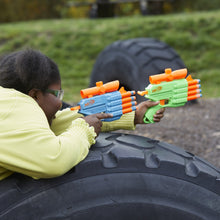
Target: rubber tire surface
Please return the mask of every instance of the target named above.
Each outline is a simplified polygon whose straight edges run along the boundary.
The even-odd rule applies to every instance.
[[[136,90],[134,91],[144,90],[149,83],[149,76],[152,75],[159,74],[164,72],[165,68],[171,68],[174,70],[178,69],[185,68],[185,65],[175,50],[165,43],[151,38],[134,38],[136,39],[120,40],[115,42],[105,48],[99,55],[94,65],[90,79],[90,87],[95,86],[96,81],[103,81],[104,83],[115,80],[119,80],[121,85],[125,87],[126,90]],[[146,98],[137,96],[138,103]]]
[[[220,213],[220,171],[205,161],[177,147],[161,142],[144,137],[114,133],[102,133],[98,138],[96,143],[91,149],[87,158],[68,173],[58,178],[47,180],[34,180],[28,177],[22,175],[16,174],[0,182],[0,219],[18,219],[26,220],[45,219],[104,220],[111,220],[115,219],[126,220],[132,219],[138,220],[149,219],[160,220],[165,219],[174,220],[196,220],[200,219],[207,220],[215,220],[219,219]]]

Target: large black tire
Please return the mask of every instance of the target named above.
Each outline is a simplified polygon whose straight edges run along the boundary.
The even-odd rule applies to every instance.
[[[185,65],[178,54],[170,46],[163,42],[159,41],[155,39],[147,38],[135,38],[137,39],[121,40],[117,41],[106,47],[99,55],[94,65],[91,76],[90,81],[90,87],[95,85],[96,81],[103,81],[104,83],[115,80],[119,80],[121,85],[125,87],[126,90],[144,90],[149,83],[149,76],[152,75],[159,74],[164,72],[165,68],[171,68],[174,70],[178,69],[185,68]],[[145,99],[141,96],[137,96],[137,100],[141,101]]]
[[[160,220],[164,219],[168,220],[215,220],[219,219],[220,213],[220,171],[205,161],[177,147],[164,143],[143,137],[116,133],[104,133],[99,136],[96,144],[92,148],[87,158],[68,173],[61,177],[49,180],[36,180],[16,174],[0,182],[0,220],[16,219],[23,220],[47,219],[102,220],[140,220],[147,219]]]

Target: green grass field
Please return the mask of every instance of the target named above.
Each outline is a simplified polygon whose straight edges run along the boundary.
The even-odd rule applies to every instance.
[[[64,100],[70,102],[75,102],[80,100],[79,94],[81,89],[88,87],[90,74],[98,54],[108,45],[117,40],[127,39],[141,37],[147,37],[156,38],[167,43],[175,49],[181,57],[189,70],[196,77],[201,79],[204,98],[220,97],[220,11],[210,12],[156,16],[143,17],[143,16],[93,20],[85,19],[80,20],[76,19],[48,20],[2,24],[0,26],[0,55],[13,51],[25,48],[32,48],[40,50],[54,60],[59,66],[61,73],[62,81],[62,85],[65,91],[65,96]]]

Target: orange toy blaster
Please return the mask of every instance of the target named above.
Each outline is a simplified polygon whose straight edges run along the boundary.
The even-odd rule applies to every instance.
[[[145,114],[144,121],[146,123],[154,123],[153,117],[158,110],[164,107],[176,107],[183,106],[187,101],[196,99],[202,96],[199,82],[200,84],[200,79],[192,79],[191,74],[185,79],[187,75],[187,69],[182,69],[174,71],[170,69],[165,69],[165,73],[151,76],[149,78],[150,84],[144,89],[146,90],[138,93],[139,95],[144,96],[149,99],[153,101],[160,101],[160,103],[156,106],[149,108]]]
[[[117,80],[105,84],[104,85],[102,81],[97,82],[95,87],[85,89],[80,91],[82,99],[78,104],[78,106],[70,108],[72,109],[70,110],[79,110],[78,112],[86,116],[89,115],[97,113],[109,113],[113,115],[113,117],[111,118],[103,119],[103,121],[111,121],[119,119],[123,114],[136,110],[136,102],[135,91],[125,91],[123,87],[118,91],[117,91],[119,87],[119,81]]]

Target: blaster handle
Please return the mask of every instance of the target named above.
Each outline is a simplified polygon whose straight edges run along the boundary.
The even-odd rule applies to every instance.
[[[143,121],[148,124],[151,123],[155,123],[153,119],[154,116],[159,109],[164,108],[164,106],[160,104],[157,105],[152,107],[151,107],[147,110],[144,116]]]

